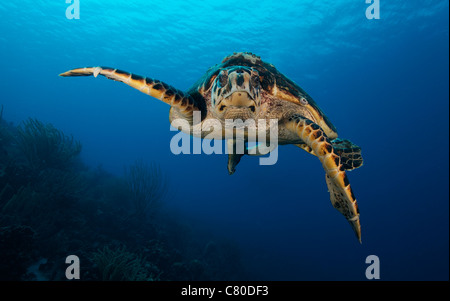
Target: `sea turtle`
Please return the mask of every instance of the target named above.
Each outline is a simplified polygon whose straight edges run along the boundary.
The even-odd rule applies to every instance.
[[[261,155],[270,151],[266,143],[250,147],[246,145],[244,152],[238,153],[235,146],[244,140],[244,144],[249,141],[248,129],[239,139],[235,128],[234,136],[225,136],[227,120],[265,120],[265,132],[268,140],[270,129],[269,119],[278,120],[278,145],[293,144],[318,157],[326,173],[326,180],[332,204],[348,220],[361,243],[361,231],[358,206],[345,172],[362,166],[361,149],[348,140],[338,139],[336,129],[312,98],[300,87],[277,70],[272,64],[262,61],[260,57],[248,52],[243,53],[235,53],[224,58],[222,62],[208,69],[204,76],[197,81],[187,92],[183,92],[161,81],[129,73],[118,69],[106,67],[89,67],[73,69],[59,75],[66,77],[73,76],[96,76],[101,75],[113,80],[122,82],[171,106],[169,117],[170,121],[182,120],[188,124],[188,128],[180,128],[189,134],[205,138],[223,139],[228,138],[227,143],[229,148],[228,169],[230,174],[234,173],[236,165],[245,154]],[[209,125],[219,122],[225,127],[217,130]],[[256,122],[252,124],[256,130],[263,125]]]

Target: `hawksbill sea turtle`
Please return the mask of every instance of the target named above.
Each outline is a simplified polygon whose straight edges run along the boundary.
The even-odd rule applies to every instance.
[[[300,87],[277,70],[272,64],[262,61],[260,57],[248,52],[243,53],[235,53],[224,58],[222,62],[212,67],[185,93],[161,81],[137,75],[114,68],[104,67],[89,67],[73,69],[59,75],[64,77],[79,76],[96,76],[101,75],[109,79],[122,82],[171,106],[169,117],[170,121],[183,120],[189,123],[188,129],[180,129],[191,135],[216,139],[226,139],[222,129],[216,133],[207,125],[213,121],[225,124],[225,120],[266,120],[268,125],[271,119],[278,120],[278,145],[293,144],[318,157],[326,173],[326,180],[332,204],[347,219],[360,242],[361,238],[360,216],[356,199],[345,172],[362,166],[361,148],[349,141],[338,138],[336,129],[312,98]],[[228,172],[233,173],[242,156],[252,154],[260,155],[268,152],[267,145],[256,145],[252,153],[247,144],[243,153],[230,151],[228,157]],[[236,148],[237,139],[227,139],[228,148]],[[246,131],[244,137],[246,143],[249,136]],[[265,130],[269,137],[270,124]],[[255,128],[259,127],[256,121]]]

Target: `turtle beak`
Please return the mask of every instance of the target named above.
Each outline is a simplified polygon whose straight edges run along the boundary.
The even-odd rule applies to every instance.
[[[252,111],[254,112],[255,110],[256,104],[255,102],[249,94],[245,91],[238,91],[234,92],[223,100],[220,105],[223,106],[228,107],[230,106],[238,108],[248,108]]]

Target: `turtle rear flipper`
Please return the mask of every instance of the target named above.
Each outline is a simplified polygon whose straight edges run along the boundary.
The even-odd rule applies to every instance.
[[[244,155],[255,156],[263,156],[268,154],[274,150],[278,145],[274,144],[270,144],[268,147],[265,143],[259,143],[253,146],[244,145],[244,154],[239,154],[236,147],[236,141],[229,139],[227,141],[228,153],[229,153],[228,158],[228,171],[230,175],[234,173],[236,169],[235,169],[237,165],[241,159]]]
[[[229,174],[230,175],[231,175],[236,171],[236,167],[245,153],[245,151],[244,141],[239,141],[231,139],[227,139],[227,144],[228,162],[227,167]],[[244,152],[240,151],[239,150],[239,146],[244,146],[243,149]]]
[[[95,77],[101,75],[109,79],[122,82],[146,94],[156,98],[168,104],[179,112],[181,116],[182,116],[192,124],[194,111],[199,111],[202,113],[202,117],[205,116],[206,112],[205,104],[201,103],[188,94],[185,93],[163,82],[146,77],[141,76],[117,69],[106,67],[84,67],[70,70],[59,75],[64,77],[85,76],[89,76],[93,75]]]

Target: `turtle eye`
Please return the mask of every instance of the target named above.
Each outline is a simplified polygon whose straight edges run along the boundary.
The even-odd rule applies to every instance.
[[[254,74],[251,77],[250,81],[252,86],[259,86],[260,82],[260,79],[258,75]]]
[[[220,86],[222,87],[226,86],[228,79],[228,73],[223,71],[223,72],[220,73],[218,78]]]
[[[303,105],[308,105],[308,102],[306,98],[304,97],[300,97],[300,103]]]

